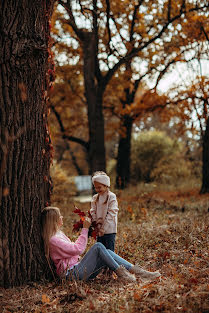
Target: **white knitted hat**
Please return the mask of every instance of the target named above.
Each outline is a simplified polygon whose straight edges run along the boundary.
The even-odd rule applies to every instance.
[[[110,177],[107,175],[101,175],[99,174],[94,176],[93,175],[92,180],[93,185],[95,181],[107,186],[110,187]]]

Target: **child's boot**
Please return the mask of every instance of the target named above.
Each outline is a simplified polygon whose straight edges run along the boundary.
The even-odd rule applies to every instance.
[[[149,279],[155,279],[161,276],[162,275],[158,272],[160,271],[150,272],[145,270],[138,265],[137,264],[132,267],[131,266],[130,272],[137,275],[138,276],[142,278]]]
[[[136,279],[135,275],[131,274],[124,266],[121,266],[115,271],[119,279],[127,282],[135,282],[136,280]]]

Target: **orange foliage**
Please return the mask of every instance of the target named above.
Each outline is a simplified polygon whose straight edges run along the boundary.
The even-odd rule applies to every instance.
[[[135,121],[148,117],[147,113],[162,109],[168,106],[168,110],[162,117],[167,121],[176,116],[185,121],[187,117],[186,112],[188,105],[184,101],[185,109],[181,108],[177,111],[175,106],[169,105],[171,101],[168,96],[159,94],[156,90],[150,91],[143,81],[143,77],[150,81],[155,80],[157,85],[161,79],[174,63],[186,61],[186,52],[194,49],[192,45],[196,42],[202,43],[205,39],[203,29],[207,30],[207,0],[200,3],[193,2],[185,3],[181,1],[166,1],[159,3],[152,1],[148,1],[141,4],[137,1],[121,1],[117,0],[109,2],[103,0],[101,6],[97,0],[93,11],[90,2],[81,1],[72,7],[67,3],[61,2],[66,11],[55,9],[52,26],[55,41],[55,53],[57,65],[57,77],[54,91],[52,95],[52,101],[61,114],[67,132],[87,140],[87,101],[84,85],[88,83],[83,72],[84,52],[83,37],[95,34],[95,46],[96,56],[92,55],[92,80],[95,93],[99,90],[103,96],[103,105],[105,109],[106,123],[106,140],[117,138],[117,134],[125,137],[126,133],[123,123],[124,116],[129,116]],[[129,95],[133,95],[134,99],[130,100]],[[82,20],[82,25],[78,22]]]

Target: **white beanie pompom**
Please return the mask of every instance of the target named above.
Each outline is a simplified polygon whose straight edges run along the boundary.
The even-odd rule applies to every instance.
[[[101,175],[99,174],[94,176],[93,175],[92,180],[93,185],[95,181],[102,184],[107,186],[110,187],[110,177],[107,175]]]

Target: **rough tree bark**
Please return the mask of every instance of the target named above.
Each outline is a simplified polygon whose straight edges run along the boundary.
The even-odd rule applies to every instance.
[[[201,188],[200,193],[204,194],[205,193],[209,193],[209,116],[207,119],[205,133],[204,131],[203,142],[203,146],[202,159],[203,163],[202,168],[202,184]]]
[[[0,4],[0,278],[1,286],[5,287],[19,285],[32,280],[37,280],[44,276],[46,265],[40,233],[40,219],[41,209],[49,202],[50,194],[50,179],[49,172],[51,148],[49,133],[47,127],[47,93],[51,72],[48,63],[50,57],[49,42],[49,21],[52,11],[54,0],[40,0],[32,1],[26,0],[10,1],[2,0]]]

